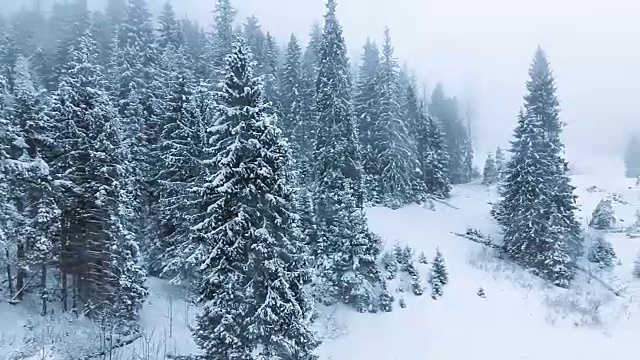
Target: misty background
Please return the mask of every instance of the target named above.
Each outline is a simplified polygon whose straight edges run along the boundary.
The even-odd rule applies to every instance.
[[[546,51],[555,74],[562,111],[561,118],[567,124],[564,135],[568,159],[577,171],[588,169],[590,156],[621,156],[630,133],[639,129],[640,111],[638,104],[640,89],[640,24],[637,20],[640,9],[640,2],[633,0],[394,0],[339,0],[338,14],[342,22],[352,61],[359,61],[362,46],[368,36],[380,41],[385,26],[389,26],[398,58],[415,71],[416,75],[430,88],[442,81],[447,93],[458,96],[469,108],[476,152],[476,164],[481,165],[487,152],[498,146],[508,146],[525,90],[528,66],[536,46],[541,45]],[[324,0],[237,0],[233,2],[238,11],[238,22],[253,14],[260,18],[264,31],[270,31],[283,45],[292,31],[304,41],[314,22],[321,22],[324,11]],[[207,28],[210,23],[214,0],[172,0],[177,13],[198,21]],[[31,6],[35,0],[0,0],[1,11],[14,11],[22,6]],[[149,0],[152,9],[159,10],[165,0]],[[91,5],[102,6],[102,0],[89,0]],[[48,7],[53,0],[41,0],[44,8]]]

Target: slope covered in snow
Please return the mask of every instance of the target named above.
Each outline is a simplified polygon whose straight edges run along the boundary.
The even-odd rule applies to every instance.
[[[640,280],[633,279],[631,273],[634,257],[640,249],[640,239],[628,238],[626,231],[609,233],[605,235],[614,246],[620,261],[611,273],[603,273],[599,276],[616,289],[622,289],[621,296],[617,297],[595,281],[591,281],[583,273],[570,290],[552,287],[519,268],[498,259],[492,250],[451,233],[463,233],[468,226],[494,238],[499,238],[496,225],[489,216],[490,202],[496,200],[495,192],[477,184],[456,186],[449,206],[435,203],[435,211],[419,206],[411,206],[395,211],[383,208],[370,209],[368,215],[371,229],[383,237],[389,250],[397,242],[411,246],[417,254],[424,251],[430,260],[438,247],[443,252],[450,274],[442,299],[434,300],[429,297],[428,280],[429,266],[416,262],[426,291],[422,297],[394,292],[395,298],[404,297],[408,306],[403,310],[394,303],[394,312],[386,314],[357,314],[347,308],[329,312],[334,328],[339,330],[335,338],[330,335],[321,349],[323,358],[336,360],[359,359],[391,360],[400,359],[425,359],[452,360],[473,358],[484,359],[556,359],[569,358],[596,359],[623,356],[635,347],[640,326]],[[610,171],[600,174],[576,175],[573,179],[579,199],[581,216],[585,224],[596,204],[603,198],[612,198],[620,227],[632,225],[640,202],[640,188],[635,187],[635,180],[612,177]],[[480,287],[485,291],[485,299],[477,295]]]
[[[397,210],[374,208],[368,210],[369,227],[383,238],[387,251],[397,244],[410,246],[414,251],[414,263],[420,274],[420,283],[425,289],[423,296],[415,296],[408,287],[409,279],[401,274],[389,284],[395,300],[392,313],[361,314],[342,306],[320,309],[321,315],[316,325],[324,341],[319,350],[322,359],[341,360],[365,359],[370,360],[455,360],[471,358],[503,360],[524,359],[556,359],[569,358],[596,359],[622,357],[635,347],[640,329],[640,280],[631,278],[633,260],[640,247],[640,238],[629,237],[636,210],[640,208],[640,187],[636,187],[634,180],[610,176],[616,172],[607,170],[600,173],[578,174],[572,178],[579,198],[580,214],[585,224],[596,205],[603,198],[612,198],[620,229],[605,234],[618,254],[619,262],[612,271],[599,274],[602,279],[621,292],[619,298],[584,274],[577,279],[572,289],[567,290],[551,287],[523,270],[497,258],[494,250],[455,235],[471,227],[499,241],[498,230],[489,213],[491,202],[496,200],[495,190],[479,184],[462,185],[455,188],[449,202],[423,206],[414,205]],[[62,355],[87,352],[81,350],[107,344],[109,340],[87,321],[67,316],[38,317],[36,299],[14,306],[0,302],[0,359],[11,359],[64,359]],[[142,338],[115,352],[113,359],[163,359],[168,354],[192,354],[198,352],[188,329],[198,311],[185,300],[183,292],[164,281],[151,278],[148,282],[150,294],[140,318],[144,332]],[[422,251],[430,262],[437,248],[443,253],[449,273],[449,282],[444,288],[444,295],[437,300],[431,299],[428,281],[430,265],[417,262]],[[406,309],[397,304],[401,298],[406,302]],[[477,295],[480,288],[484,290],[485,298]]]

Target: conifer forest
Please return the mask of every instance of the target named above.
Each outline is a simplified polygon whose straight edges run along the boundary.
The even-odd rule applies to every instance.
[[[323,0],[326,8],[306,34],[292,34],[285,43],[273,36],[257,16],[239,17],[236,0],[215,0],[209,23],[200,23],[179,13],[168,0],[157,13],[146,0],[108,0],[97,6],[89,0],[58,0],[28,4],[0,15],[0,322],[26,321],[18,337],[0,329],[0,358],[10,360],[162,360],[463,359],[462,349],[435,351],[431,343],[423,351],[377,350],[374,333],[385,340],[397,325],[415,337],[425,309],[424,322],[439,332],[435,322],[452,320],[451,310],[490,314],[505,306],[522,311],[517,303],[481,310],[506,291],[542,291],[544,307],[579,316],[574,325],[597,317],[601,308],[614,308],[640,278],[640,257],[630,241],[640,232],[640,193],[634,194],[640,175],[640,141],[631,135],[623,155],[627,182],[613,190],[575,174],[566,156],[560,103],[553,67],[542,46],[533,48],[519,113],[514,113],[511,140],[479,152],[463,99],[447,91],[446,84],[420,78],[396,53],[393,26],[370,36],[353,59],[340,14],[345,0]],[[170,322],[156,352],[139,350],[152,332],[148,324],[169,306]],[[194,308],[192,318],[184,320],[184,332],[177,332],[173,313],[180,307]],[[325,330],[340,321],[350,325],[340,341]],[[192,344],[167,350],[167,337]],[[394,320],[411,310],[413,319]],[[72,335],[90,327],[93,335]],[[521,349],[503,359],[527,354]],[[555,358],[534,354],[530,359]]]

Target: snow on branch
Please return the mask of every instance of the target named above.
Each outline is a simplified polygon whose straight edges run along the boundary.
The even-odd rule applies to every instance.
[[[142,337],[142,333],[137,333],[130,338],[125,341],[119,342],[109,347],[109,348],[93,354],[87,355],[81,358],[81,360],[89,360],[97,358],[102,358],[107,355],[111,353],[115,350],[129,345]]]
[[[465,234],[452,232],[452,234],[474,242],[491,248],[496,249],[501,252],[504,252],[505,248],[501,245],[493,243],[490,239],[485,238],[482,234],[474,230],[467,230]],[[620,289],[616,290],[609,284],[588,270],[584,268],[577,264],[573,264],[573,267],[577,270],[586,274],[592,279],[593,279],[616,296],[618,297],[622,297],[622,291],[625,289]]]

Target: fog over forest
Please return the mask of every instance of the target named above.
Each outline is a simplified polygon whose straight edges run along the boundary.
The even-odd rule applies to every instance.
[[[340,3],[339,19],[343,22],[351,60],[359,60],[362,46],[369,36],[380,40],[385,26],[389,25],[398,57],[416,71],[417,75],[431,87],[438,81],[443,82],[446,90],[470,103],[478,165],[487,151],[508,143],[524,91],[524,82],[531,55],[538,44],[546,50],[555,73],[562,110],[561,117],[568,125],[564,132],[568,159],[577,163],[585,153],[621,155],[630,130],[639,128],[640,110],[637,105],[637,95],[640,91],[640,65],[636,62],[640,52],[637,42],[640,32],[637,16],[640,11],[640,2],[627,0],[566,1],[542,0],[347,0]],[[264,28],[274,34],[282,45],[293,31],[303,40],[314,22],[321,22],[324,0],[241,0],[236,2],[240,21],[253,13],[259,18]],[[176,12],[197,20],[204,26],[209,26],[214,0],[173,0]],[[14,9],[35,0],[0,0],[2,9]],[[151,0],[152,8],[159,11],[164,0]],[[102,6],[98,0],[88,0],[96,6]],[[44,7],[52,0],[41,0]]]

